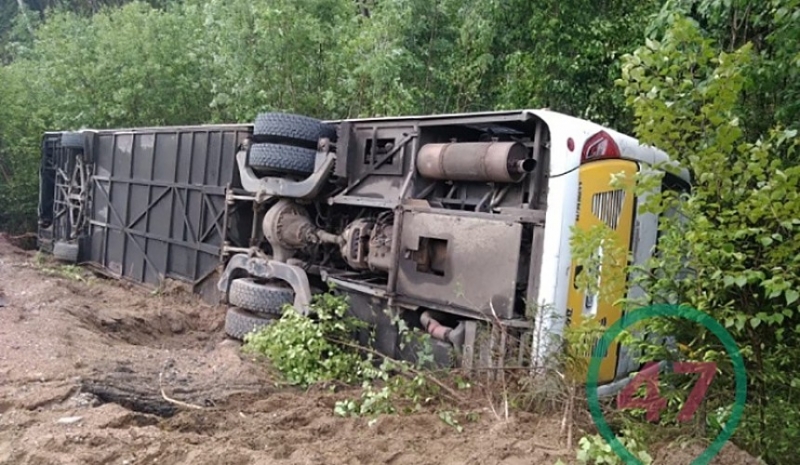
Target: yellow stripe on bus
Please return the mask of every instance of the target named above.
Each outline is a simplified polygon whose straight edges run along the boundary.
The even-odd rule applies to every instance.
[[[579,172],[580,185],[579,206],[577,214],[577,228],[586,231],[597,225],[606,224],[613,232],[612,236],[615,241],[614,248],[620,248],[626,252],[619,262],[621,266],[602,272],[605,277],[609,271],[615,278],[613,282],[617,284],[602,299],[596,296],[596,302],[590,306],[596,308],[596,320],[606,327],[612,326],[621,316],[622,310],[620,306],[612,303],[624,296],[624,269],[631,246],[631,235],[633,226],[635,198],[631,189],[622,190],[611,185],[612,176],[623,174],[629,185],[638,170],[638,164],[632,161],[613,159],[615,160],[600,160],[583,165]],[[569,326],[577,326],[586,318],[590,318],[591,314],[583,315],[587,303],[585,292],[575,286],[577,262],[573,260],[570,274],[567,317]],[[618,351],[617,344],[613,344],[607,349],[607,354],[601,364],[598,382],[602,383],[614,380],[616,370]]]

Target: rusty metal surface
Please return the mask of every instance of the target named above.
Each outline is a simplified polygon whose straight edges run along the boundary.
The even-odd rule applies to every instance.
[[[389,208],[397,205],[407,186],[408,175],[413,165],[413,155],[418,149],[418,134],[415,126],[396,123],[394,127],[380,127],[368,124],[354,124],[344,138],[345,144],[340,143],[337,148],[338,157],[336,171],[347,178],[346,187],[328,200],[330,204],[375,206]]]
[[[370,240],[372,232],[375,226],[375,222],[368,219],[358,219],[349,224],[345,229],[341,236],[343,240],[340,245],[340,252],[343,258],[351,268],[358,270],[365,270],[370,268],[368,261]]]
[[[547,129],[545,124],[539,122],[536,126],[532,143],[532,155],[537,165],[535,170],[528,178],[530,197],[528,204],[528,208],[545,210],[546,206],[547,189],[541,188],[547,184],[547,174],[549,170],[550,159],[549,154],[549,146],[545,141],[550,139],[546,133]]]
[[[479,181],[508,183],[520,181],[526,173],[532,171],[536,164],[535,160],[527,158],[528,152],[524,145],[516,142],[462,142],[460,143],[427,144],[422,147],[418,154],[417,167],[422,176],[430,179],[460,181]]]
[[[247,152],[243,151],[236,155],[237,164],[243,188],[247,191],[255,194],[258,202],[263,202],[276,196],[304,199],[313,198],[319,194],[334,167],[337,157],[332,153],[326,151],[317,153],[317,159],[314,173],[304,179],[296,181],[280,177],[258,177],[251,168],[246,165]]]
[[[236,278],[238,273],[245,273],[250,276],[268,279],[277,279],[285,281],[292,287],[294,294],[294,308],[302,314],[308,314],[312,292],[306,272],[298,266],[259,257],[251,257],[246,254],[238,254],[232,256],[217,283],[217,288],[219,292],[227,294],[230,288],[231,281]]]
[[[367,122],[377,125],[394,125],[400,122],[406,122],[419,121],[419,125],[435,125],[445,123],[456,124],[454,123],[467,124],[492,123],[503,122],[524,121],[531,118],[531,113],[527,110],[502,110],[500,111],[491,111],[467,113],[460,113],[417,115],[366,118],[339,120],[330,120],[325,122],[334,124],[341,122]]]
[[[431,300],[442,303],[459,306],[486,314],[491,314],[490,302],[498,318],[511,318],[513,314],[522,232],[522,225],[517,223],[423,212],[405,211],[399,246],[399,265],[397,273],[397,291],[399,295]]]
[[[434,315],[439,325],[422,325],[450,342],[434,341],[443,349],[455,348],[466,366],[497,363],[487,354],[507,342],[490,329],[498,318],[511,334],[530,332],[533,321],[526,317],[522,301],[535,302],[539,293],[550,145],[548,126],[529,110],[448,115],[430,115],[338,121],[338,142],[323,141],[317,151],[314,173],[307,177],[260,177],[245,164],[252,125],[233,125],[147,128],[92,131],[87,140],[87,162],[99,169],[91,176],[90,228],[93,234],[86,244],[93,263],[108,274],[154,285],[166,277],[192,282],[196,293],[225,294],[232,279],[247,275],[287,281],[295,291],[295,307],[307,311],[313,284],[329,283],[352,298],[352,312],[375,327],[379,351],[399,358],[397,325],[389,315],[419,327],[421,314]],[[294,199],[305,209],[299,214],[295,210],[266,209],[280,197]],[[530,336],[524,343],[529,352],[534,344]],[[54,234],[49,230],[42,230],[43,240]]]
[[[446,316],[441,321],[451,327],[467,321],[463,351],[477,353],[475,319],[490,323],[499,317],[507,328],[529,329],[521,301],[535,301],[538,293],[542,239],[546,205],[549,135],[546,124],[528,110],[450,115],[431,115],[338,121],[338,142],[319,145],[314,173],[304,179],[285,177],[260,177],[246,166],[245,158],[251,125],[236,125],[96,131],[90,141],[91,162],[101,170],[92,177],[91,252],[96,264],[114,275],[154,284],[167,276],[213,286],[215,291],[227,291],[227,282],[243,273],[291,282],[300,306],[310,299],[309,278],[337,284],[337,288],[382,311],[386,309],[407,315],[430,310]],[[302,215],[276,215],[279,211],[265,208],[279,197],[298,199],[305,210]],[[222,259],[228,263],[221,280],[210,276]],[[234,134],[236,143],[220,143],[214,134]],[[382,330],[385,343],[395,329],[388,324]],[[241,232],[242,240],[234,239],[228,228]],[[316,243],[325,243],[326,247],[304,247]]]
[[[282,199],[270,208],[264,216],[262,226],[263,234],[272,247],[273,254],[278,261],[285,261],[293,257],[295,251],[305,246],[309,238],[313,236],[315,228],[309,220],[307,211],[299,205],[287,199]]]

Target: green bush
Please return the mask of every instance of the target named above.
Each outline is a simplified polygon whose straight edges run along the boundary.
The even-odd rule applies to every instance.
[[[279,321],[245,336],[245,350],[265,356],[289,383],[303,387],[333,381],[355,385],[362,384],[359,397],[336,402],[334,413],[341,416],[377,416],[383,414],[415,412],[435,399],[439,389],[429,381],[425,371],[432,360],[432,348],[428,335],[407,328],[401,319],[394,319],[404,344],[415,342],[418,348],[417,360],[415,364],[386,357],[367,347],[360,346],[354,336],[368,327],[364,322],[347,315],[348,306],[346,297],[327,293],[314,296],[309,315],[305,317],[288,305]]]
[[[773,463],[791,463],[799,437],[797,423],[787,424],[784,412],[800,410],[796,367],[800,362],[800,302],[798,266],[800,259],[800,206],[798,152],[800,141],[796,131],[776,126],[751,143],[740,103],[749,80],[747,72],[755,59],[751,44],[724,53],[691,22],[677,17],[661,40],[651,41],[624,59],[621,84],[636,115],[636,131],[641,141],[664,149],[693,174],[692,192],[680,204],[661,196],[653,196],[649,211],[661,212],[674,205],[680,214],[666,224],[660,243],[661,253],[638,274],[637,284],[648,290],[648,301],[687,304],[714,317],[732,334],[745,361],[748,380],[748,408],[734,439],[751,452]],[[733,402],[734,374],[722,343],[706,329],[678,321],[656,319],[647,323],[652,332],[677,335],[690,349],[684,356],[700,361],[716,361],[720,374],[714,381],[707,397],[709,409],[726,408]],[[682,275],[678,272],[684,264],[691,271]],[[653,347],[653,353],[660,353],[663,347]]]
[[[598,465],[602,464],[613,465],[622,465],[622,461],[612,449],[610,445],[599,435],[591,435],[583,437],[579,440],[579,449],[577,453],[577,459],[582,464],[587,464]],[[618,437],[622,445],[632,453],[639,460],[642,465],[652,465],[653,459],[647,451],[641,440],[636,438],[634,433],[629,430],[625,430]]]
[[[312,314],[306,316],[302,315],[295,309],[288,306],[279,320],[257,332],[246,335],[244,349],[267,356],[276,369],[280,371],[288,382],[305,387],[322,382],[335,380],[350,383],[361,381],[371,369],[371,357],[364,357],[363,353],[352,341],[353,332],[365,328],[365,324],[359,320],[346,316],[348,305],[345,297],[328,294],[315,295],[311,307]]]
[[[600,8],[586,8],[585,2],[545,2],[544,6],[525,1],[468,0],[365,2],[368,15],[351,0],[152,0],[148,2],[42,2],[26,17],[0,19],[0,201],[0,229],[28,229],[35,226],[40,142],[44,130],[248,122],[259,112],[274,110],[301,113],[322,118],[491,110],[510,107],[543,106],[612,123],[625,131],[629,119],[620,91],[611,85],[618,65],[615,57],[633,48],[647,25],[641,18],[656,11],[659,2],[619,0]],[[17,8],[13,4],[2,12],[12,14]]]

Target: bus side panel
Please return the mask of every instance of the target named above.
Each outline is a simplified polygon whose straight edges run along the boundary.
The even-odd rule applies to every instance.
[[[191,126],[173,129],[140,129],[129,131],[103,131],[97,134],[93,156],[95,162],[91,185],[92,203],[90,229],[91,242],[88,262],[114,276],[156,287],[165,279],[180,280],[196,287],[206,284],[219,265],[221,250],[227,240],[225,189],[234,182],[236,150],[249,134],[245,128],[236,126],[224,127]]]

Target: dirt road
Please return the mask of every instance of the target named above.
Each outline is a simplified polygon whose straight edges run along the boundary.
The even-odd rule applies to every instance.
[[[177,287],[157,294],[61,267],[52,272],[34,260],[34,253],[14,248],[0,234],[0,464],[368,464],[379,463],[404,464],[431,463],[454,464],[552,464],[560,457],[569,464],[574,454],[559,456],[558,419],[522,414],[506,424],[486,414],[459,433],[432,414],[383,417],[370,426],[366,420],[333,417],[333,405],[343,395],[322,391],[302,392],[275,384],[263,366],[242,355],[239,344],[225,338],[221,329],[225,309],[206,305]],[[689,463],[699,450],[662,453],[668,464]],[[730,447],[714,463],[747,463],[745,455]],[[164,395],[180,402],[203,408],[186,407],[164,399]]]

